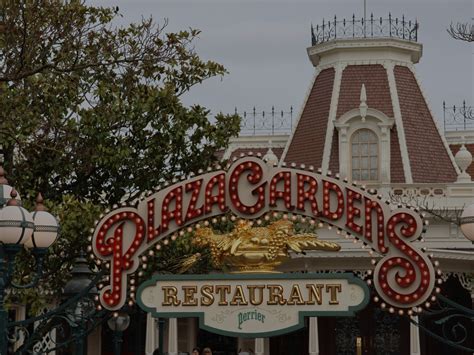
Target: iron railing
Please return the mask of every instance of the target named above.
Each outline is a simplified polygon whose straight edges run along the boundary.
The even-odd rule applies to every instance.
[[[241,118],[241,130],[240,134],[245,136],[252,135],[264,135],[287,134],[291,132],[293,125],[293,107],[290,106],[289,110],[276,110],[273,105],[270,110],[267,111],[263,110],[261,111],[254,108],[250,110],[239,111],[236,107],[234,113],[239,115]]]
[[[460,131],[465,130],[474,129],[474,107],[466,104],[464,100],[461,106],[446,106],[446,104],[443,100],[443,115],[444,131]]]
[[[412,318],[409,320],[414,324],[423,332],[427,335],[450,347],[464,351],[467,353],[473,353],[474,349],[474,344],[472,334],[474,323],[474,312],[472,308],[465,307],[442,295],[438,295],[436,305],[430,310],[425,310],[420,321],[416,321]]]
[[[294,111],[292,106],[287,110],[277,110],[273,105],[270,110],[257,110],[255,106],[249,110],[239,111],[236,107],[233,113],[241,116],[241,135],[254,135],[261,134],[270,135],[291,133],[294,122]],[[474,129],[474,106],[467,105],[465,100],[461,105],[448,106],[443,101],[443,117],[444,131],[456,131]]]
[[[392,17],[390,12],[388,18],[374,18],[372,13],[368,19],[362,18],[357,20],[354,14],[351,19],[338,20],[336,16],[331,20],[327,21],[323,20],[322,25],[311,26],[311,42],[313,46],[322,43],[338,39],[365,38],[377,38],[386,37],[397,38],[412,41],[417,41],[418,29],[418,23],[416,19],[413,23],[411,20],[406,21],[404,16],[400,19]]]

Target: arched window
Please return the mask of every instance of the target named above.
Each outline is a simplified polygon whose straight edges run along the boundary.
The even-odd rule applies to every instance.
[[[352,179],[358,181],[375,181],[379,180],[379,156],[378,137],[372,130],[366,129],[358,129],[352,136],[351,148],[352,174]]]

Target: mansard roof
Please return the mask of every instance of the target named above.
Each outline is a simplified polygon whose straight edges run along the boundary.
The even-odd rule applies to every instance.
[[[394,70],[395,78],[406,140],[413,180],[415,182],[452,182],[456,180],[457,174],[452,162],[450,155],[450,151],[442,137],[437,127],[413,73],[409,68],[401,66],[395,66]]]
[[[444,138],[438,129],[433,116],[427,104],[414,73],[414,66],[409,57],[396,54],[393,60],[385,58],[377,58],[382,52],[379,47],[373,51],[375,58],[366,60],[351,60],[355,48],[351,48],[350,55],[329,58],[325,65],[316,67],[317,73],[293,133],[282,156],[283,162],[312,165],[316,168],[322,167],[323,172],[330,170],[333,174],[340,171],[340,157],[351,152],[340,152],[340,134],[336,128],[338,120],[350,111],[358,108],[361,103],[361,86],[365,86],[368,108],[382,113],[393,120],[394,124],[390,129],[390,162],[389,166],[390,183],[446,183],[456,181],[458,171],[451,152]],[[359,47],[366,58],[373,47],[364,48],[364,41],[360,40]]]
[[[311,165],[315,167],[321,167],[324,150],[325,138],[327,133],[328,117],[331,104],[331,100],[333,89],[335,72],[334,68],[329,68],[322,71],[316,77],[313,85],[305,103],[299,120],[289,143],[286,153],[283,158],[286,161],[293,163]]]

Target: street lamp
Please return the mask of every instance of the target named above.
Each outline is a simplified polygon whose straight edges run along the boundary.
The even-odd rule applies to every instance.
[[[59,226],[55,218],[47,212],[43,204],[43,200],[40,193],[36,200],[36,208],[35,213],[31,214],[21,206],[21,201],[15,189],[8,185],[3,168],[0,165],[0,287],[0,355],[7,355],[7,333],[8,313],[5,307],[5,292],[7,288],[12,287],[22,289],[36,287],[42,273],[43,258],[49,246],[53,244],[58,234]],[[15,255],[25,247],[30,248],[36,260],[36,274],[31,283],[19,285],[13,282]]]
[[[107,322],[108,326],[113,332],[114,355],[121,355],[121,349],[122,337],[123,333],[128,327],[130,323],[130,317],[127,313],[123,312],[116,312]]]
[[[72,330],[76,333],[75,350],[75,354],[80,355],[85,355],[85,348],[84,340],[87,339],[87,322],[91,320],[91,314],[95,312],[95,306],[92,298],[97,294],[97,290],[95,286],[89,290],[85,296],[78,300],[78,301],[69,317]],[[75,259],[74,266],[71,272],[71,278],[66,284],[63,291],[63,294],[66,300],[67,300],[84,292],[91,284],[91,279],[94,274],[90,269],[87,260],[82,255]]]

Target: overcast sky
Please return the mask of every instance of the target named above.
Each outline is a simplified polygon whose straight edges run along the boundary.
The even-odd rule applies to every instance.
[[[260,110],[269,110],[273,104],[277,109],[286,109],[292,105],[299,112],[314,71],[305,51],[310,44],[310,24],[321,24],[324,19],[332,19],[336,14],[339,19],[363,15],[363,0],[162,0],[88,0],[91,4],[107,6],[118,5],[123,15],[122,23],[137,21],[143,16],[151,16],[161,23],[165,17],[169,20],[168,31],[175,31],[191,27],[200,29],[202,33],[196,44],[196,49],[201,58],[214,60],[224,65],[230,73],[222,79],[212,79],[193,89],[183,100],[188,104],[198,103],[211,109],[214,113],[220,111],[230,113],[236,107],[240,110],[249,109],[255,106]],[[419,22],[418,41],[424,45],[422,58],[416,68],[430,106],[438,120],[442,121],[442,100],[446,101],[447,105],[461,104],[463,99],[473,105],[474,62],[472,44],[454,40],[447,34],[446,29],[451,22],[469,22],[473,16],[473,0],[411,0],[407,1],[367,0],[367,14],[373,13],[375,17],[387,17],[389,12],[395,17],[405,17]]]

